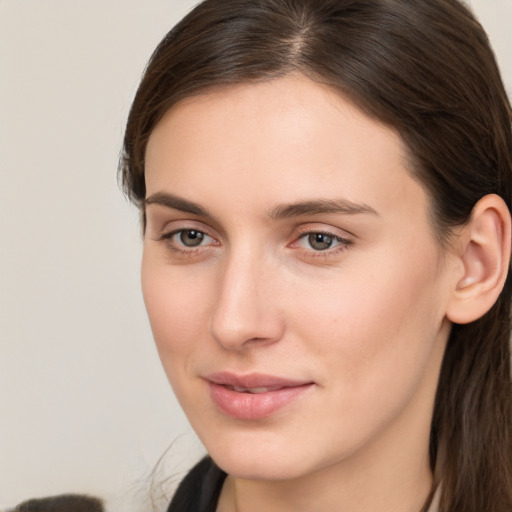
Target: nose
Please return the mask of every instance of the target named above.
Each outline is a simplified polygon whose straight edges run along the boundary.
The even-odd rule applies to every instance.
[[[276,273],[271,271],[272,265],[266,262],[262,258],[247,250],[245,254],[232,254],[225,263],[219,280],[215,304],[212,313],[209,327],[211,336],[223,347],[230,350],[244,350],[250,347],[275,343],[283,336],[285,324],[284,317],[276,303]]]

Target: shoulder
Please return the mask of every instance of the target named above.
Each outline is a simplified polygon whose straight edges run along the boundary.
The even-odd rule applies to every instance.
[[[215,512],[218,499],[226,474],[218,468],[210,457],[206,456],[197,464],[193,467],[181,482],[166,512]]]

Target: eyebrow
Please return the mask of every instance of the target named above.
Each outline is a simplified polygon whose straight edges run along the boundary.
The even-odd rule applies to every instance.
[[[267,217],[271,220],[278,220],[308,215],[331,214],[343,214],[347,215],[368,214],[379,216],[378,212],[371,207],[363,203],[357,203],[344,199],[320,199],[316,200],[308,200],[291,203],[285,203],[276,205],[268,212]],[[168,193],[162,192],[157,192],[144,200],[144,206],[154,204],[177,210],[199,216],[212,218],[212,216],[206,209],[196,203]]]
[[[270,211],[268,215],[271,220],[276,220],[307,215],[330,214],[330,213],[351,215],[362,214],[370,214],[379,216],[378,212],[371,207],[363,203],[357,203],[344,199],[321,199],[319,200],[310,200],[287,204],[281,204],[276,206]]]
[[[196,203],[179,197],[172,194],[162,192],[158,192],[150,196],[144,200],[144,206],[154,204],[177,210],[200,216],[211,217],[208,211]]]

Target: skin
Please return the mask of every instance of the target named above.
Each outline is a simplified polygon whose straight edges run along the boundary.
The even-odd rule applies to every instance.
[[[450,328],[447,311],[455,284],[461,277],[461,263],[437,243],[428,219],[429,200],[423,188],[408,172],[406,151],[397,133],[364,115],[347,100],[327,88],[300,76],[290,76],[265,83],[225,88],[178,103],[164,116],[150,137],[146,156],[147,218],[142,269],[143,294],[159,354],[169,380],[192,425],[216,463],[229,474],[217,509],[222,512],[338,510],[342,503],[344,512],[408,512],[421,509],[432,483],[428,454],[429,428],[440,367]],[[204,376],[222,370],[244,375],[255,372],[315,382],[313,386],[297,400],[262,420],[238,420],[225,415],[211,400]],[[343,199],[359,211],[298,211],[282,206],[299,202]],[[198,247],[187,247],[179,236],[195,229],[206,234]],[[322,251],[311,245],[310,232],[331,235],[332,244]],[[203,211],[192,213],[174,201],[164,204],[162,193],[198,204]]]

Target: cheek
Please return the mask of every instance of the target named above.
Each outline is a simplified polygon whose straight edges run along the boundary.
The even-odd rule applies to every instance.
[[[425,261],[399,259],[395,253],[392,263],[387,264],[385,271],[374,270],[359,273],[352,269],[334,282],[325,284],[313,294],[304,289],[302,296],[308,298],[296,306],[296,331],[317,357],[328,362],[331,368],[330,374],[340,383],[340,389],[356,392],[357,396],[366,395],[369,400],[382,399],[378,389],[402,388],[406,385],[411,385],[420,378],[428,362],[442,319],[440,303],[441,296],[433,278],[436,270],[431,262],[436,260],[435,255]]]
[[[320,369],[320,384],[329,406],[322,405],[313,415],[325,426],[326,438],[339,440],[338,446],[350,453],[382,432],[406,410],[414,410],[413,416],[422,417],[424,410],[417,404],[429,405],[429,396],[426,391],[436,379],[435,360],[437,335],[439,331],[438,296],[429,273],[418,272],[416,266],[397,265],[385,274],[367,274],[360,279],[347,277],[330,286],[325,286],[314,295],[305,294],[308,299],[297,303],[295,331],[299,333],[303,346],[307,346],[308,360],[322,362]],[[332,410],[343,411],[333,419]]]
[[[209,302],[205,280],[196,279],[188,273],[182,272],[158,262],[149,251],[144,253],[142,265],[142,289],[145,303],[155,342],[163,365],[170,379],[174,367],[179,367],[184,365],[187,358],[201,338],[206,325],[206,310]]]

